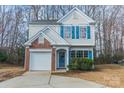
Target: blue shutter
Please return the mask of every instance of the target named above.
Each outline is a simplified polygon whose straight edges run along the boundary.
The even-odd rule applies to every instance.
[[[60,29],[60,34],[63,39],[64,37],[64,26],[61,26]]]
[[[76,39],[79,39],[79,26],[76,26]]]
[[[88,54],[88,58],[91,59],[92,59],[92,51],[89,51]]]
[[[87,30],[86,28],[87,32],[87,39],[90,39],[91,37],[90,30],[90,26],[87,26]]]
[[[75,28],[76,27],[72,26],[72,39],[75,39]]]

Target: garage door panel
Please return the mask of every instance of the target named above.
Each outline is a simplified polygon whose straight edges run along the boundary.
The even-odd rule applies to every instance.
[[[51,70],[51,52],[38,52],[34,53],[36,52],[31,52],[30,55],[30,70]]]

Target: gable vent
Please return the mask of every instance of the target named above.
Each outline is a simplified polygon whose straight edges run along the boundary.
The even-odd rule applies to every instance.
[[[78,19],[77,13],[75,11],[73,14],[73,19]]]

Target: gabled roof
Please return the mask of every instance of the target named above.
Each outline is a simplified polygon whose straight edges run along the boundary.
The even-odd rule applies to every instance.
[[[86,19],[88,23],[95,23],[95,21],[84,13],[76,7],[75,7],[65,15],[60,19],[56,22],[61,23],[62,21],[63,20],[70,14],[74,12],[75,11],[76,11],[80,14],[82,14],[80,15],[86,18],[84,19]]]
[[[32,42],[36,40],[36,39],[42,35],[42,36],[48,40],[51,44],[52,45],[69,45],[69,43],[60,36],[57,32],[53,31],[54,30],[49,27],[44,28],[46,29],[41,30],[29,39],[24,45],[26,46],[30,46]],[[45,32],[48,31],[47,33]]]

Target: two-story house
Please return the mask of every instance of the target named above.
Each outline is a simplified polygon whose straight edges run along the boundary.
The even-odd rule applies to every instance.
[[[68,66],[71,59],[72,58],[84,57],[85,58],[93,59],[93,48],[95,45],[95,34],[94,36],[95,30],[95,24],[94,20],[93,20],[82,12],[82,11],[75,7],[69,12],[58,20],[43,20],[29,23],[29,39],[25,44],[26,48],[25,49],[25,69],[28,70],[42,70],[57,71],[63,69],[68,70]]]

